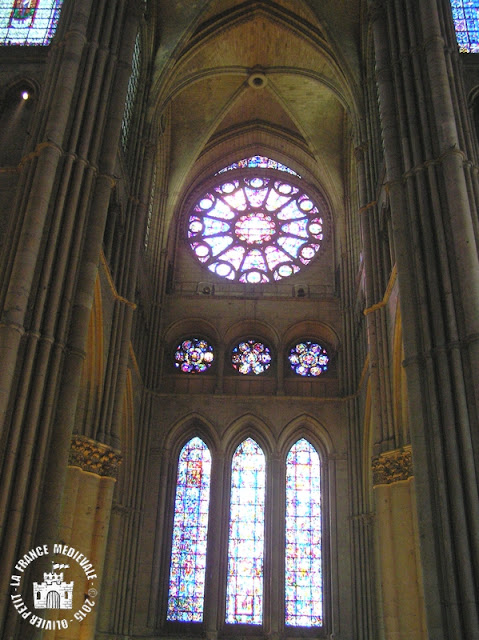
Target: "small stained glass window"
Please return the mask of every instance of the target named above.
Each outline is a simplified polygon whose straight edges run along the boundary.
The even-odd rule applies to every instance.
[[[297,344],[290,350],[289,359],[291,369],[297,374],[306,377],[317,377],[323,372],[327,370],[329,359],[326,349],[317,343],[310,341],[305,341]]]
[[[273,169],[286,172],[301,178],[301,176],[285,165],[264,156],[256,155],[243,159],[231,164],[217,172],[215,175],[218,175],[230,170],[246,168],[264,168]]]
[[[461,52],[466,53],[479,53],[479,0],[451,0],[452,11],[458,45]]]
[[[226,623],[258,625],[262,624],[263,608],[263,569],[264,547],[264,516],[266,469],[265,456],[258,444],[249,437],[237,448],[232,461],[231,494],[230,508],[226,608]]]
[[[55,33],[60,15],[63,0],[0,0],[0,44],[10,46],[48,46]]]
[[[319,456],[311,444],[303,438],[295,443],[288,454],[286,462],[286,543],[285,566],[285,624],[291,626],[314,627],[323,626],[323,594],[321,532],[321,500],[320,485],[321,477]]]
[[[187,234],[189,244],[195,258],[206,268],[221,278],[248,284],[262,284],[278,281],[296,274],[311,262],[320,249],[323,239],[325,226],[322,213],[312,197],[302,188],[285,176],[276,178],[262,168],[248,167],[248,171],[232,172],[236,167],[231,165],[231,175],[222,175],[214,187],[204,192],[197,200],[190,213]]]
[[[266,371],[271,365],[272,358],[270,349],[262,342],[252,339],[243,341],[233,348],[232,353],[232,366],[240,373],[246,375],[258,375]]]
[[[208,447],[200,438],[194,437],[183,448],[180,453],[178,467],[170,570],[167,620],[183,622],[201,622],[203,617],[209,501],[210,490],[211,457]]]
[[[183,341],[178,345],[175,354],[175,365],[182,373],[202,373],[208,370],[211,366],[214,360],[214,352],[213,348],[206,340],[199,338],[191,338]]]

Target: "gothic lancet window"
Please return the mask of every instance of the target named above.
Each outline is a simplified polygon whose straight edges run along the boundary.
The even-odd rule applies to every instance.
[[[268,477],[268,456],[252,437],[247,437],[236,448],[220,474],[230,478],[228,491],[210,481],[214,466],[219,464],[202,439],[196,436],[185,444],[178,459],[166,620],[170,623],[202,623],[208,610],[224,611],[223,624],[228,625],[247,625],[258,628],[270,626],[272,611],[284,611],[283,623],[289,634],[301,634],[308,629],[324,628],[324,603],[322,471],[320,455],[314,446],[304,437],[299,437],[284,454],[280,472]],[[208,580],[216,580],[209,569],[212,565],[219,568],[221,588],[208,588]],[[207,545],[208,516],[215,531],[216,544]],[[225,522],[219,521],[213,514],[209,514],[210,492],[217,513],[225,513]],[[284,586],[279,589],[270,586],[279,584]],[[272,491],[267,496],[266,486]]]
[[[321,477],[319,456],[310,443],[303,438],[296,442],[290,450],[286,462],[286,541],[285,564],[285,625],[308,627],[322,626],[323,621],[323,601],[321,543],[321,516],[320,483]]]
[[[45,46],[49,45],[55,33],[60,15],[63,0],[0,0],[0,44],[10,46],[21,45]]]
[[[452,11],[458,45],[461,52],[466,53],[479,53],[479,0],[451,0]]]
[[[319,206],[298,175],[287,167],[273,160],[258,155],[227,166],[216,174],[214,182],[196,199],[189,216],[187,238],[194,256],[203,266],[221,278],[248,284],[259,284],[272,283],[294,275],[310,263],[320,250],[324,235],[324,217]]]
[[[264,515],[266,470],[264,454],[255,441],[248,437],[237,449],[233,457],[231,483],[229,532],[226,607],[226,623],[262,624],[263,612],[263,569],[264,547]]]
[[[201,622],[203,617],[203,608],[206,566],[206,555],[210,488],[211,456],[208,448],[200,438],[194,436],[183,448],[180,453],[178,466],[170,570],[167,619],[171,621],[190,622]]]

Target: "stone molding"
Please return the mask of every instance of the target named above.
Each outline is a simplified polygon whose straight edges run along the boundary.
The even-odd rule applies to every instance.
[[[79,467],[84,471],[96,474],[103,477],[110,477],[116,479],[122,459],[121,453],[105,444],[101,443],[82,435],[72,435],[71,446],[68,462],[69,466]]]
[[[411,446],[402,447],[404,448],[388,451],[380,454],[380,455],[372,459],[373,485],[390,484],[409,479],[413,474],[412,455]]]

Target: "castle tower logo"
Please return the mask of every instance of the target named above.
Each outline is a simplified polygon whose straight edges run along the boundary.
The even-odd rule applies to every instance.
[[[72,609],[73,597],[73,591],[74,581],[67,583],[63,580],[64,573],[55,573],[63,569],[69,568],[69,564],[58,564],[52,563],[53,565],[51,573],[44,572],[44,581],[40,584],[36,582],[33,583],[33,596],[35,609]]]
[[[15,572],[11,575],[10,584],[12,591],[10,597],[14,608],[25,622],[41,630],[51,630],[66,629],[84,620],[94,609],[98,593],[96,588],[97,574],[92,562],[79,550],[63,544],[41,545],[31,549],[21,557],[15,565]],[[44,571],[41,581],[42,571],[47,566],[51,560],[51,571]],[[33,606],[24,601],[30,602],[31,596]],[[34,567],[38,560],[40,566]],[[52,613],[56,611],[65,613]],[[23,584],[26,578],[27,584]]]

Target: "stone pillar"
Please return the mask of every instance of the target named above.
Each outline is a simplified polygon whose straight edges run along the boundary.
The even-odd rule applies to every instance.
[[[77,435],[72,437],[59,536],[59,543],[72,547],[89,559],[95,570],[96,578],[90,579],[78,562],[71,560],[69,568],[65,570],[65,579],[74,581],[72,616],[74,620],[67,629],[57,631],[54,636],[56,640],[93,640],[95,635],[95,624],[101,593],[103,571],[112,506],[113,492],[121,457],[120,452],[89,438]],[[74,618],[74,614],[81,610],[85,597],[94,604],[90,611],[84,609],[85,617],[80,621]]]
[[[477,576],[479,572],[479,539],[475,533],[479,516],[477,445],[479,365],[478,343],[479,301],[479,262],[473,222],[476,213],[469,184],[468,160],[475,155],[468,134],[469,127],[461,105],[466,102],[450,14],[442,0],[426,0],[416,3],[405,0],[369,1],[375,49],[376,71],[386,171],[385,185],[389,194],[403,328],[406,373],[423,571],[425,607],[429,637],[439,640],[454,637],[479,639],[479,604],[477,600]]]
[[[381,594],[384,635],[385,640],[426,640],[428,636],[425,623],[423,589],[420,567],[419,546],[418,542],[414,479],[412,475],[412,459],[410,446],[403,449],[385,452],[373,460],[373,480],[376,512],[375,525],[375,536],[377,547],[378,572]]]

